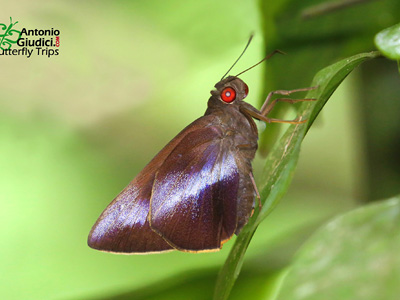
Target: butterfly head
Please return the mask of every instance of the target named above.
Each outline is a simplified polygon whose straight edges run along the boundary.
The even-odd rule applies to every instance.
[[[231,104],[236,103],[242,100],[247,96],[249,91],[247,84],[237,77],[235,76],[229,76],[224,79],[218,82],[215,86],[216,89],[211,91],[212,95],[217,98],[221,101],[226,104]]]

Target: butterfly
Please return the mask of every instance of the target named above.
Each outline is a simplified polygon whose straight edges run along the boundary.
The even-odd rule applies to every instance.
[[[307,90],[310,88],[287,91],[271,92],[260,110],[244,101],[249,91],[247,84],[238,76],[280,51],[276,50],[258,63],[235,76],[226,76],[243,54],[250,42],[251,37],[245,49],[236,61],[211,92],[206,113],[186,127],[162,149],[108,206],[97,220],[89,234],[88,245],[95,249],[108,252],[131,254],[144,254],[178,250],[188,252],[199,252],[218,251],[234,234],[238,234],[248,221],[254,210],[256,197],[261,207],[259,194],[255,183],[251,164],[258,146],[258,131],[254,118],[268,123],[275,122],[298,124],[306,122],[299,119],[288,121],[269,118],[268,115],[278,101],[288,102],[307,101],[314,99],[293,99],[283,98],[272,100],[272,95],[277,94],[288,95],[294,92]]]

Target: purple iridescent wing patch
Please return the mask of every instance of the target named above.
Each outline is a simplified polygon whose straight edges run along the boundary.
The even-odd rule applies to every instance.
[[[225,135],[216,127],[207,127],[189,133],[176,147],[167,158],[156,174],[152,193],[150,215],[150,227],[177,249],[190,251],[209,250],[216,250],[222,248],[222,243],[234,234],[237,224],[237,201],[239,182],[239,173],[232,149],[232,139]]]

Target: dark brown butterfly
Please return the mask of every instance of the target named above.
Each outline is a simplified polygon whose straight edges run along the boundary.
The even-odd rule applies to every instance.
[[[311,100],[307,99],[294,100],[285,98],[271,100],[272,94],[288,95],[293,92],[307,90],[279,91],[270,93],[260,111],[242,100],[248,95],[248,86],[238,76],[250,68],[234,76],[223,77],[215,86],[211,93],[205,115],[196,120],[184,129],[157,154],[153,159],[109,205],[100,216],[89,234],[88,243],[91,248],[109,252],[135,254],[168,251],[175,249],[190,252],[218,251],[234,234],[238,234],[251,215],[255,205],[255,196],[259,197],[252,173],[252,161],[257,150],[258,130],[253,118],[267,122],[304,123],[298,120],[288,121],[267,118],[268,114],[278,101],[292,102]]]

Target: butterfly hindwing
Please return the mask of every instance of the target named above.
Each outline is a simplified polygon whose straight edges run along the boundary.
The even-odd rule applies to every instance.
[[[220,249],[224,240],[228,239],[234,234],[237,224],[237,202],[239,183],[239,173],[232,148],[232,139],[228,136],[218,126],[210,126],[192,132],[185,136],[166,159],[156,174],[152,192],[150,215],[150,227],[177,249],[195,252]]]

